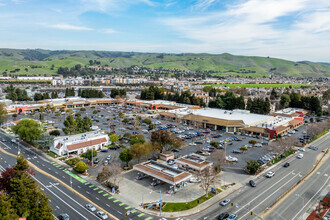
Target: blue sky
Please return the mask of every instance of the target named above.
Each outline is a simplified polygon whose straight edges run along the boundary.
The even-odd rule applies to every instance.
[[[305,60],[330,62],[330,0],[0,0],[0,48],[32,48],[55,49],[128,51],[178,53],[231,53],[237,55],[248,55],[277,57],[296,61]]]

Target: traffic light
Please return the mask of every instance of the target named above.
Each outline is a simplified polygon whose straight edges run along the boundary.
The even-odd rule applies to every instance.
[[[234,203],[232,201],[231,204],[232,208],[234,205]]]
[[[251,210],[250,215],[253,216],[253,211],[252,212]]]

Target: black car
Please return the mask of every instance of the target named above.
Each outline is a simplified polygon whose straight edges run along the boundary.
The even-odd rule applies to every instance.
[[[197,150],[196,153],[198,154],[202,154],[204,152],[200,150]]]
[[[101,161],[99,160],[101,159],[97,158],[95,159],[94,160],[94,164],[97,164]]]
[[[233,153],[239,154],[243,152],[240,150],[233,150]]]
[[[116,150],[121,147],[118,146],[112,146],[107,149],[114,150]]]
[[[175,152],[179,152],[179,150],[177,149],[173,149],[170,151]]]
[[[256,183],[252,180],[250,180],[249,183],[251,187],[256,187]]]
[[[229,217],[229,213],[227,212],[225,212],[223,213],[218,216],[218,220],[223,220],[228,218]]]
[[[258,163],[263,165],[264,164],[266,163],[264,161],[259,159],[260,160],[257,160]]]
[[[290,163],[286,163],[282,166],[285,167],[289,167],[290,165]]]
[[[196,141],[198,142],[195,142],[195,144],[202,144],[204,143],[200,141]]]

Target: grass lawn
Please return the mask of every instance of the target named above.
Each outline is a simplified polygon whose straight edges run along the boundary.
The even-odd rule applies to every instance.
[[[219,86],[236,87],[254,88],[270,88],[275,87],[273,88],[280,87],[290,87],[288,86],[297,87],[301,87],[305,86],[306,87],[311,87],[315,85],[307,84],[206,84],[204,85],[213,86]]]
[[[213,197],[214,195],[213,193],[209,193],[207,198],[206,195],[204,195],[200,197],[195,200],[191,201],[187,203],[170,203],[172,202],[166,203],[166,204],[164,208],[161,210],[164,212],[177,212],[187,210],[193,208],[202,203]],[[219,194],[221,192],[222,192],[221,190],[217,190]]]

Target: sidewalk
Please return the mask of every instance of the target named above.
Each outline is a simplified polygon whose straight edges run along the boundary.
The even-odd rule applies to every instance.
[[[162,212],[162,217],[169,218],[184,217],[199,213],[203,211],[213,205],[220,202],[221,201],[225,198],[238,190],[242,187],[242,185],[236,183],[235,185],[220,193],[208,200],[198,206],[195,207],[191,209],[179,212]],[[155,211],[139,208],[136,209],[140,211],[140,212],[148,214],[154,216],[159,216],[159,211]],[[231,183],[227,183],[225,184],[229,184]]]

